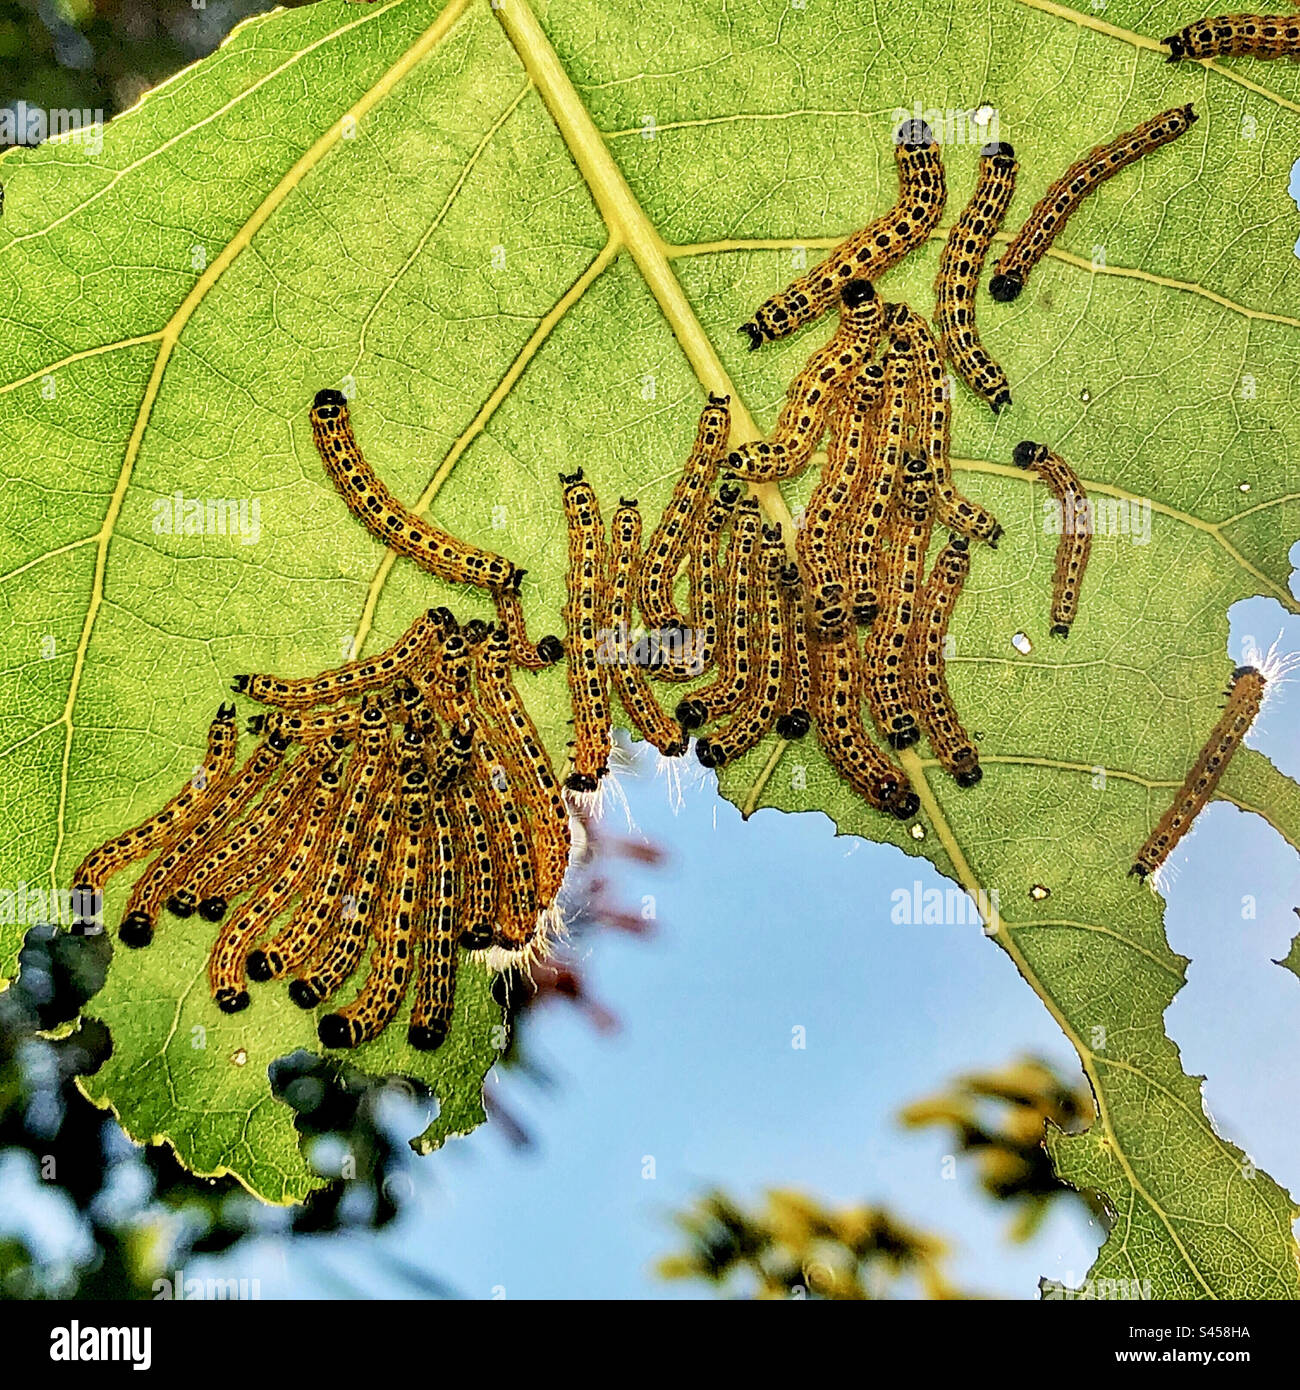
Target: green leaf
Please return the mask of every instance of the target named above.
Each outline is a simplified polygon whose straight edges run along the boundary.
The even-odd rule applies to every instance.
[[[1257,64],[1165,65],[1151,43],[1186,19],[1179,6],[1111,0],[1105,20],[1042,1],[645,4],[401,1],[363,9],[325,1],[243,26],[223,49],[110,126],[98,158],[61,145],[5,157],[0,254],[12,366],[0,396],[8,484],[4,527],[12,621],[5,764],[5,877],[61,882],[86,849],[167,797],[194,761],[206,722],[235,670],[315,671],[391,640],[442,587],[387,559],[350,519],[318,468],[304,414],[315,389],[351,378],[361,446],[397,493],[529,567],[526,607],[539,632],[558,624],[565,553],[555,473],[580,461],[609,503],[624,493],[655,514],[687,449],[705,390],[731,390],[741,436],[770,426],[787,382],[825,326],[750,356],[734,329],[794,268],[892,201],[894,111],[994,108],[1023,165],[1012,225],[1072,157],[1163,108],[1193,99],[1203,118],[1186,138],[1119,176],[1085,204],[1015,305],[980,304],[987,344],[1008,370],[1017,404],[997,420],[963,393],[953,421],[959,481],[1007,526],[1000,550],[980,553],[954,625],[953,695],[981,739],[985,781],[968,793],[909,755],[924,808],[914,827],[881,820],[838,783],[813,743],[761,748],[722,777],[723,793],[747,809],[824,810],[841,829],[927,856],[965,889],[999,894],[998,942],[1077,1049],[1100,1109],[1089,1134],[1050,1141],[1062,1177],[1103,1192],[1116,1216],[1096,1276],[1149,1279],[1154,1297],[1295,1297],[1299,1291],[1290,1197],[1214,1132],[1162,1023],[1186,965],[1166,944],[1159,901],[1124,872],[1209,729],[1227,672],[1227,608],[1260,593],[1294,611],[1286,549],[1299,530],[1296,210],[1286,191],[1300,108],[1296,71]],[[315,1181],[264,1078],[268,1060],[310,1040],[311,1020],[266,994],[231,1022],[206,1002],[201,929],[172,922],[149,952],[119,952],[97,1010],[114,1029],[115,1056],[88,1086],[139,1137],[164,1133],[198,1171],[231,1170],[266,1197],[291,1201]],[[1152,538],[1097,537],[1081,617],[1065,647],[1046,636],[1054,539],[1042,532],[1043,487],[1009,463],[1021,437],[1045,438],[1069,457],[1096,497],[1152,499]],[[482,975],[466,964],[452,1049],[428,1064],[385,1035],[360,1063],[423,1077],[443,1103],[431,1143],[476,1121],[494,1014]],[[187,497],[258,497],[262,541],[154,534],[153,502],[181,488]],[[1299,840],[1297,789],[1258,754],[1237,760],[1220,793]],[[528,699],[556,756],[567,738],[563,673],[529,678]],[[935,243],[883,279],[883,292],[930,311]],[[951,217],[972,187],[975,148],[947,149]],[[810,480],[763,501],[784,520]],[[456,593],[457,612],[487,613],[480,599]]]

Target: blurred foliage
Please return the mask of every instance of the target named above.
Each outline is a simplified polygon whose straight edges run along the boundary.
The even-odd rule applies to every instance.
[[[734,1295],[764,1299],[877,1300],[916,1290],[925,1298],[943,1300],[967,1297],[952,1286],[941,1270],[949,1248],[939,1237],[908,1226],[882,1208],[867,1206],[836,1210],[796,1191],[768,1190],[761,1208],[747,1213],[722,1192],[710,1192],[674,1220],[690,1239],[687,1252],[660,1260],[657,1271],[666,1279],[701,1278]]]
[[[0,104],[11,106],[20,100],[45,108],[76,108],[102,111],[105,119],[133,105],[145,90],[215,49],[233,26],[250,15],[274,8],[273,0],[170,0],[164,4],[145,0],[0,0]]]
[[[19,1298],[64,1297],[121,1299],[153,1296],[153,1283],[195,1256],[224,1252],[246,1235],[275,1229],[304,1233],[386,1225],[398,1213],[399,1173],[416,1161],[406,1145],[392,1139],[384,1111],[390,1097],[421,1098],[399,1079],[369,1077],[343,1064],[298,1053],[275,1064],[271,1077],[274,1093],[296,1111],[295,1123],[314,1163],[330,1180],[300,1207],[268,1210],[231,1178],[200,1179],[182,1168],[167,1145],[134,1146],[127,1140],[111,1115],[92,1106],[76,1088],[76,1077],[94,1073],[112,1051],[105,1027],[91,1018],[71,1024],[104,980],[112,949],[107,935],[78,936],[37,925],[25,937],[18,979],[0,995],[0,1154],[10,1207],[24,1179],[44,1186],[82,1222],[81,1258],[51,1259],[44,1246],[53,1222],[47,1219],[15,1232],[12,1216],[0,1245],[0,1295]]]
[[[897,1295],[907,1283],[931,1300],[974,1296],[955,1291],[941,1270],[949,1249],[939,1237],[910,1227],[883,1208],[867,1206],[835,1210],[802,1193],[775,1190],[766,1192],[764,1206],[748,1213],[724,1192],[712,1191],[673,1219],[689,1238],[686,1252],[662,1259],[657,1270],[666,1279],[700,1278],[729,1293],[760,1298],[878,1299]],[[905,1126],[946,1125],[956,1134],[960,1153],[973,1157],[981,1186],[991,1198],[1014,1204],[1015,1217],[1008,1236],[1019,1242],[1031,1237],[1054,1200],[1079,1200],[1109,1229],[1103,1206],[1092,1194],[1078,1192],[1056,1179],[1043,1142],[1048,1123],[1069,1134],[1085,1131],[1094,1117],[1092,1098],[1083,1079],[1072,1085],[1037,1057],[1024,1057],[998,1070],[961,1075],[940,1092],[906,1107],[899,1117]]]
[[[1014,1241],[1027,1240],[1038,1227],[1051,1204],[1063,1197],[1080,1199],[1109,1230],[1103,1207],[1091,1194],[1079,1193],[1057,1179],[1043,1142],[1047,1124],[1072,1135],[1088,1129],[1095,1116],[1091,1094],[1082,1078],[1071,1085],[1041,1059],[1025,1056],[998,1070],[961,1075],[936,1095],[919,1100],[901,1111],[900,1120],[908,1127],[940,1125],[950,1127],[962,1153],[973,1157],[981,1186],[992,1198],[1014,1204],[1015,1215],[1009,1234]]]

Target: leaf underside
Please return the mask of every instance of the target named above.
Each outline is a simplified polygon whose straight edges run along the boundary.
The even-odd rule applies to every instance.
[[[315,672],[387,644],[429,603],[489,618],[486,602],[390,561],[349,517],[318,466],[305,416],[317,388],[347,382],[360,444],[399,497],[427,500],[440,523],[527,566],[524,600],[537,633],[559,627],[565,548],[556,473],[580,461],[606,501],[635,495],[652,518],[667,497],[707,389],[732,392],[740,438],[771,426],[786,384],[827,326],[749,355],[734,329],[764,297],[895,195],[889,136],[897,112],[994,109],[1022,164],[1010,227],[1076,155],[1163,108],[1193,100],[1202,118],[1188,136],[1109,182],[1080,209],[1018,302],[979,305],[986,344],[1008,371],[1016,404],[997,419],[963,390],[955,403],[953,448],[959,485],[995,511],[1008,532],[997,553],[980,550],[953,625],[952,693],[980,742],[985,780],[962,793],[925,758],[911,766],[924,800],[915,824],[885,821],[836,780],[811,738],[777,752],[773,740],[722,775],[722,793],[747,809],[826,812],[840,829],[925,856],[964,887],[998,892],[1001,944],[1078,1050],[1100,1110],[1091,1132],[1049,1141],[1061,1177],[1104,1193],[1115,1220],[1093,1275],[1148,1280],[1156,1297],[1294,1298],[1299,1291],[1290,1197],[1214,1132],[1162,1022],[1187,964],[1165,942],[1160,900],[1124,874],[1213,722],[1225,677],[1228,606],[1261,593],[1294,612],[1287,550],[1300,531],[1300,266],[1287,175],[1300,129],[1300,78],[1292,64],[1166,65],[1146,42],[1186,22],[1182,5],[1111,0],[1104,24],[1043,0],[691,5],[399,0],[367,7],[327,1],[257,20],[111,125],[97,157],[66,143],[5,155],[0,287],[10,347],[0,398],[10,665],[4,676],[3,881],[61,885],[88,848],[150,812],[186,777],[234,671]],[[198,1173],[232,1172],[268,1201],[297,1201],[318,1182],[265,1075],[272,1059],[314,1041],[314,1021],[273,990],[231,1019],[210,1005],[203,974],[210,927],[169,921],[150,951],[120,952],[94,1009],[113,1029],[114,1057],[85,1087],[138,1138],[163,1135]],[[1079,621],[1065,645],[1046,634],[1055,537],[1043,533],[1044,486],[1010,465],[1011,446],[1030,436],[1067,456],[1094,497],[1152,499],[1151,537],[1097,536]],[[437,1091],[441,1109],[421,1148],[477,1124],[498,1012],[479,967],[463,965],[452,1041],[431,1059],[410,1052],[398,1025],[357,1054],[363,1068],[415,1076]],[[1300,846],[1300,790],[1256,752],[1242,752],[1219,791]],[[256,498],[261,539],[157,533],[156,502],[180,490],[188,498]],[[567,740],[564,674],[522,677],[530,705],[557,760]],[[937,240],[881,280],[882,293],[930,313]],[[950,222],[973,186],[975,148],[947,148]],[[0,972],[12,974],[22,927],[0,927]],[[811,475],[771,501],[775,515],[805,500]]]

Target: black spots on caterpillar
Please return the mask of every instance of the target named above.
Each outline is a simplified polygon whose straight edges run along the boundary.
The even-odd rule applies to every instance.
[[[1283,57],[1300,58],[1300,17],[1294,14],[1278,15],[1230,14],[1198,20],[1160,41],[1169,49],[1169,62],[1231,56],[1241,56],[1267,60]]]

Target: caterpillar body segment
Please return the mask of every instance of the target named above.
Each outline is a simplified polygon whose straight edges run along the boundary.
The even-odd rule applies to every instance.
[[[1293,13],[1277,15],[1235,14],[1212,17],[1196,21],[1160,41],[1170,50],[1168,61],[1175,62],[1186,59],[1201,60],[1224,56],[1243,56],[1266,60],[1283,57],[1300,58],[1300,16]]]

